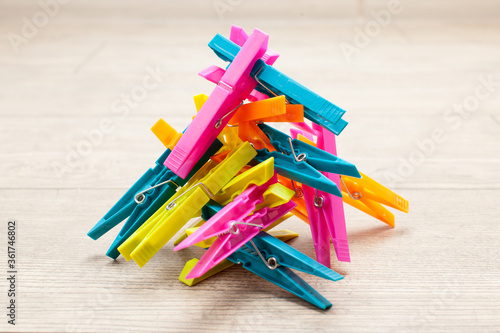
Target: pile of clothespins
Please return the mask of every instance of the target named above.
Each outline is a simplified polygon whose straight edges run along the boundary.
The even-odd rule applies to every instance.
[[[348,123],[340,117],[346,112],[272,67],[279,54],[267,49],[268,35],[256,29],[249,37],[241,28],[233,26],[229,40],[217,34],[208,45],[219,57],[230,64],[226,69],[212,66],[198,74],[217,85],[209,96],[195,95],[195,103],[198,113],[183,133],[179,133],[160,118],[151,130],[167,148],[156,162],[156,166],[145,173],[87,234],[96,240],[121,222],[127,220],[106,255],[115,259],[121,254],[126,260],[133,259],[141,268],[193,218],[198,218],[175,242],[174,252],[195,245],[208,249],[201,258],[188,261],[179,279],[190,286],[238,262],[246,269],[323,309],[329,308],[332,304],[290,269],[297,270],[335,281],[343,277],[330,269],[330,240],[340,261],[350,261],[343,205],[343,201],[394,227],[394,216],[382,204],[408,213],[407,201],[358,171],[354,165],[336,156],[335,135],[339,135]],[[275,231],[270,230],[293,215],[310,224],[317,262],[284,242],[298,235],[288,230]],[[293,125],[290,136],[268,125],[275,122],[285,122]]]

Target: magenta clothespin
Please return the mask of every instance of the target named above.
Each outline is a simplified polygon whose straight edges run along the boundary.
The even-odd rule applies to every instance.
[[[286,203],[272,208],[265,207],[257,211],[253,214],[241,220],[235,220],[226,227],[221,230],[222,232],[189,273],[186,277],[187,279],[199,277],[203,275],[213,267],[231,255],[248,242],[260,232],[297,206],[292,200]]]
[[[325,214],[332,217],[332,223],[328,224],[334,247],[339,261],[343,261],[350,262],[350,258],[345,218],[342,198],[329,195],[327,192],[321,195],[325,195],[330,197],[327,205],[324,205]],[[316,124],[313,124],[313,129],[317,131],[318,134],[317,147],[322,149],[334,155],[337,155],[336,142],[335,134]],[[325,176],[331,180],[341,189],[340,175],[324,172]]]
[[[302,188],[309,220],[310,227],[316,254],[317,261],[327,267],[331,268],[330,245],[330,237],[331,233],[330,231],[333,227],[333,216],[328,216],[325,209],[330,203],[330,198],[331,194],[320,191],[316,192],[316,189],[302,183]]]
[[[248,40],[248,36],[244,30],[240,27],[234,25],[232,26],[231,27],[230,36],[230,40],[236,44],[240,46],[243,46],[246,41]],[[268,49],[262,57],[261,59],[267,64],[269,65],[273,65],[276,61],[278,59],[279,55],[278,53],[272,50]]]
[[[174,252],[191,246],[195,244],[225,232],[229,230],[232,222],[238,222],[249,215],[256,207],[256,205],[263,201],[263,195],[270,185],[277,182],[277,174],[275,173],[267,182],[260,186],[254,184],[250,185],[247,189],[242,192],[232,201],[225,206],[207,221],[199,228],[194,233],[190,235],[174,248]]]
[[[225,70],[219,67],[215,66],[211,66],[204,70],[203,70],[198,74],[213,83],[217,83],[221,80],[223,75],[225,74]],[[237,26],[232,25],[230,35],[230,40],[239,46],[243,46],[246,41],[248,40],[248,36],[242,28]],[[268,49],[262,57],[261,59],[268,65],[273,65],[279,57],[279,54],[272,50]],[[254,102],[269,98],[268,96],[254,89],[247,97],[250,102]]]
[[[225,72],[205,103],[189,126],[164,163],[168,168],[182,178],[186,177],[193,167],[229,121],[234,112],[244,101],[256,86],[256,81],[249,75],[254,63],[266,53],[269,36],[258,29],[255,29]]]

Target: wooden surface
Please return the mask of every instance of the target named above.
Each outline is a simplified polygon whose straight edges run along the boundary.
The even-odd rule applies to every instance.
[[[18,220],[18,325],[11,327],[1,313],[0,331],[100,331],[113,332],[136,331],[254,331],[385,332],[498,331],[500,326],[500,205],[500,89],[499,85],[466,116],[446,122],[454,105],[473,95],[482,77],[500,81],[500,36],[499,7],[495,1],[412,2],[348,62],[338,46],[343,42],[352,44],[356,29],[372,21],[371,10],[385,9],[384,1],[281,2],[269,7],[249,1],[235,2],[232,10],[219,17],[212,1],[201,1],[196,8],[178,3],[73,1],[65,6],[15,53],[6,36],[11,32],[21,34],[23,16],[30,19],[40,8],[36,1],[6,1],[0,5],[0,86],[0,188],[1,248],[6,249],[6,223],[9,218]],[[181,131],[195,112],[192,95],[210,92],[213,87],[195,74],[211,64],[223,65],[205,44],[218,32],[228,36],[230,24],[238,24],[249,30],[258,27],[271,35],[270,47],[282,54],[275,67],[347,110],[345,118],[350,124],[338,139],[339,153],[364,172],[392,188],[410,201],[410,214],[397,213],[395,230],[347,206],[346,211],[352,263],[340,263],[332,258],[332,268],[346,277],[337,283],[299,274],[334,305],[324,312],[237,266],[190,289],[176,280],[186,260],[202,254],[196,248],[173,253],[171,242],[142,269],[121,259],[112,261],[104,255],[117,230],[94,242],[85,234],[146,169],[151,166],[164,149],[148,129],[160,116]],[[147,68],[157,69],[162,82],[125,116],[113,111],[122,94],[130,94],[148,74]],[[314,258],[314,251],[308,226],[293,218],[282,225],[301,234],[290,244]],[[114,126],[82,155],[74,155],[105,118]],[[427,142],[436,128],[442,129],[447,139],[426,146],[426,154],[419,153],[418,142]],[[4,295],[7,285],[2,272],[0,289]]]

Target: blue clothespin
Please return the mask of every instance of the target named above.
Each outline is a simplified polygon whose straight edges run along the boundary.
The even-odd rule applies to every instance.
[[[297,270],[336,282],[344,277],[312,259],[304,254],[265,232],[261,232],[256,236],[242,248],[229,256],[228,259],[234,263],[241,263],[244,268],[292,293],[318,307],[325,310],[333,305],[290,269]]]
[[[183,186],[208,160],[213,155],[223,146],[219,140],[215,140],[214,142],[197,163],[186,178],[182,179],[163,165],[164,161],[170,153],[169,148],[164,152],[156,162],[156,166],[145,173],[124,195],[100,221],[89,231],[88,236],[94,239],[97,239],[128,217],[129,217],[107,252],[106,255],[115,260],[120,254],[117,248],[131,235],[155,212],[171,197],[175,194],[177,187]]]
[[[285,155],[276,151],[271,152],[267,149],[257,150],[257,154],[254,159],[259,162],[262,162],[273,156],[274,160],[274,168],[278,174],[297,182],[305,184],[318,189],[335,195],[341,197],[342,195],[337,185],[308,163],[301,161],[297,161],[294,156]]]
[[[268,136],[275,149],[289,155],[297,156],[297,159],[308,163],[315,168],[321,171],[354,177],[361,178],[361,176],[355,165],[325,151],[309,144],[296,139],[293,139],[286,134],[265,124],[258,124],[259,128]]]
[[[171,153],[168,148],[158,159],[154,168],[152,169],[148,169],[122,197],[94,227],[88,232],[88,236],[95,240],[99,238],[117,225],[122,221],[131,215],[135,208],[145,203],[146,196],[144,195],[138,196],[137,194],[144,190],[157,184],[160,179],[162,180],[169,175],[168,170],[163,164],[166,158]],[[166,187],[172,187],[175,193],[175,185],[168,183]],[[170,179],[171,178],[167,178],[163,181]]]
[[[256,89],[261,92],[269,96],[274,96],[285,95],[288,101],[294,104],[302,104],[304,107],[304,116],[308,119],[326,128],[337,135],[340,134],[347,124],[347,122],[341,118],[345,111],[302,85],[269,65],[265,64],[264,60],[258,59],[254,66],[251,73],[258,83]],[[225,61],[232,62],[241,47],[219,34],[217,34],[208,45],[216,54],[219,57]]]

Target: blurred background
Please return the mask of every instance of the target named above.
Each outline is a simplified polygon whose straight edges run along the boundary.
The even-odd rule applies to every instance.
[[[0,218],[19,220],[20,300],[19,327],[0,326],[2,330],[58,331],[183,330],[294,330],[391,331],[494,330],[499,328],[500,290],[498,286],[499,263],[500,115],[500,1],[491,0],[287,1],[215,0],[188,1],[6,0],[0,2]],[[332,267],[347,277],[333,287],[320,280],[311,284],[334,303],[334,309],[320,314],[280,290],[235,268],[190,290],[176,280],[185,261],[200,253],[188,251],[173,256],[171,243],[142,270],[122,259],[112,263],[104,254],[115,232],[94,243],[85,234],[165,149],[149,129],[161,116],[180,132],[195,113],[192,95],[211,92],[213,85],[196,74],[210,65],[226,66],[206,45],[217,32],[227,37],[233,24],[243,27],[249,33],[256,27],[270,35],[269,47],[281,54],[274,67],[347,111],[344,117],[350,124],[338,138],[339,155],[410,201],[410,215],[397,214],[394,230],[353,209],[346,208],[352,264],[340,263],[332,258]],[[308,226],[296,220],[285,226],[302,234],[293,246],[314,257]],[[292,314],[284,326],[276,309]]]

